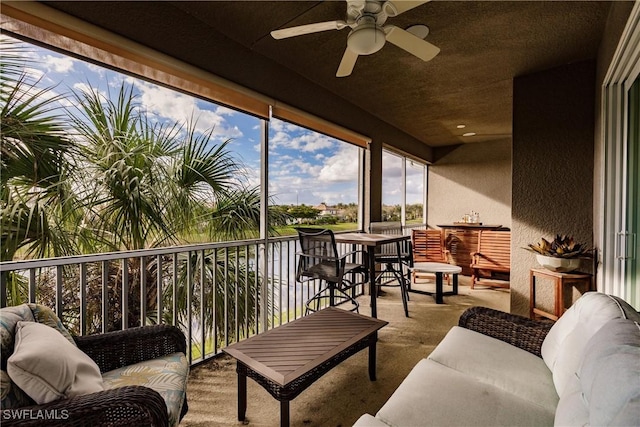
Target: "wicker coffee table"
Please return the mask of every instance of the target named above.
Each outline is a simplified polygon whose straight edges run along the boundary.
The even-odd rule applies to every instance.
[[[310,385],[344,360],[365,348],[369,347],[369,376],[371,381],[375,380],[376,351],[377,331],[389,323],[333,307],[329,307],[302,318],[229,346],[222,350],[237,360],[238,390],[238,419],[244,422],[247,404],[247,377],[252,378],[269,392],[273,397],[281,402],[281,426],[289,426],[289,403]]]

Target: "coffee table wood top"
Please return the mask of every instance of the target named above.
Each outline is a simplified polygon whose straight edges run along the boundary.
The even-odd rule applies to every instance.
[[[329,307],[314,313],[222,349],[227,353],[254,371],[283,387],[337,355],[385,326],[388,322],[350,312],[333,307]]]

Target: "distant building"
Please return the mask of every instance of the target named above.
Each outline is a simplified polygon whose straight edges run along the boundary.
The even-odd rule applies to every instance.
[[[339,209],[335,206],[330,206],[324,203],[322,203],[313,207],[321,212],[319,214],[320,217],[325,216],[335,216],[341,218],[344,216],[344,211],[340,209]]]

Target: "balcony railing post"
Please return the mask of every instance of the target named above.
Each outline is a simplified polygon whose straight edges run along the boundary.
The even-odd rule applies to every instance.
[[[121,292],[121,316],[122,322],[121,329],[123,330],[128,328],[129,308],[129,297],[128,299],[129,283],[128,258],[123,258],[121,264],[122,287]]]
[[[259,268],[259,274],[261,278],[260,285],[260,293],[259,297],[260,301],[261,319],[262,328],[260,332],[266,332],[269,328],[268,297],[268,247],[266,241],[259,244],[260,259]]]
[[[206,271],[205,258],[206,258],[205,249],[200,252],[200,261],[199,265],[200,275],[200,311],[199,320],[201,347],[202,345],[201,353],[201,357],[204,361],[206,354],[205,355],[206,348],[206,339],[205,316],[205,303],[206,305],[205,296]]]
[[[250,292],[252,288],[250,284],[250,246],[246,245],[244,248],[245,272],[245,278],[244,282],[246,287],[245,292],[245,323],[244,327],[245,331],[244,333],[245,337],[250,337],[250,313],[251,315],[250,306]]]
[[[254,279],[254,289],[255,293],[254,297],[255,315],[254,314],[255,322],[255,333],[259,333],[260,329],[259,327],[261,320],[260,318],[261,310],[260,296],[261,290],[259,289],[261,281],[260,280],[260,274],[259,270],[260,266],[259,260],[260,252],[259,248],[259,244],[254,245],[254,266],[255,270]]]
[[[61,318],[63,311],[63,266],[56,266],[56,279],[55,302],[55,311],[57,316]]]
[[[225,345],[229,345],[229,309],[228,304],[229,300],[228,289],[228,273],[229,255],[228,253],[229,249],[225,247],[224,252],[224,266],[223,270],[224,284],[224,293],[223,291],[224,302],[223,306],[224,308],[224,339]]]
[[[218,344],[219,340],[218,333],[218,323],[217,318],[218,314],[217,309],[217,298],[218,280],[217,268],[218,250],[216,247],[213,251],[212,267],[213,269],[212,286],[213,290],[212,294],[212,300],[213,326],[212,335],[214,347],[214,353],[218,353]]]
[[[239,271],[240,255],[239,248],[240,247],[236,246],[235,255],[235,265],[233,278],[233,282],[235,282],[234,297],[234,311],[235,315],[234,316],[235,320],[234,324],[235,328],[235,339],[237,342],[240,338],[239,308],[240,299],[239,301],[239,287],[240,282],[239,279]]]
[[[3,308],[7,306],[7,284],[9,273],[10,272],[4,272],[0,273],[0,308]]]
[[[177,316],[178,307],[177,303],[178,295],[178,276],[179,272],[178,259],[178,253],[173,253],[173,266],[172,289],[172,325],[177,327],[178,323]]]
[[[163,285],[162,287],[163,279],[163,259],[162,255],[156,255],[156,290],[157,288],[156,315],[157,318],[156,323],[161,325],[163,318]]]
[[[102,314],[101,327],[102,333],[108,332],[108,319],[109,313],[108,309],[109,295],[108,291],[109,271],[110,262],[105,260],[106,261],[102,261],[102,267],[101,271],[102,275],[101,287],[102,293],[101,316]]]
[[[191,260],[193,252],[189,251],[187,254],[186,265],[186,285],[187,291],[186,310],[187,314],[186,317],[187,339],[187,345],[188,359],[191,364],[192,360],[192,353],[191,349],[192,343],[192,309],[193,287],[193,274]]]
[[[86,309],[86,302],[87,274],[87,263],[80,263],[80,290],[79,294],[80,312],[80,322],[79,335],[86,335],[87,328]]]
[[[36,301],[36,269],[30,269],[29,272],[29,283],[28,298],[30,303],[35,303]]]
[[[257,265],[257,269],[261,278],[261,288],[259,296],[262,321],[262,332],[267,331],[269,327],[268,317],[268,262],[269,240],[268,232],[269,178],[269,154],[268,144],[269,138],[269,122],[263,119],[261,122],[261,153],[260,186],[261,190],[260,197],[260,238],[259,251],[262,262]]]
[[[139,273],[140,283],[140,326],[145,326],[146,322],[147,303],[146,299],[147,293],[147,289],[146,285],[147,277],[146,271],[147,267],[146,257],[142,256],[140,259],[140,275]]]

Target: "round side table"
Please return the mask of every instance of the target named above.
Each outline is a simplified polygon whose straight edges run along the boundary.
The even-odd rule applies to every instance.
[[[434,297],[437,304],[444,304],[443,297],[445,295],[458,295],[458,274],[462,272],[462,268],[458,266],[445,263],[431,262],[416,262],[412,268],[413,271],[423,273],[432,273],[436,275],[436,293],[425,291],[413,290],[410,285],[408,291],[411,292],[435,296]],[[443,274],[451,274],[453,277],[453,291],[445,293],[443,291]]]

